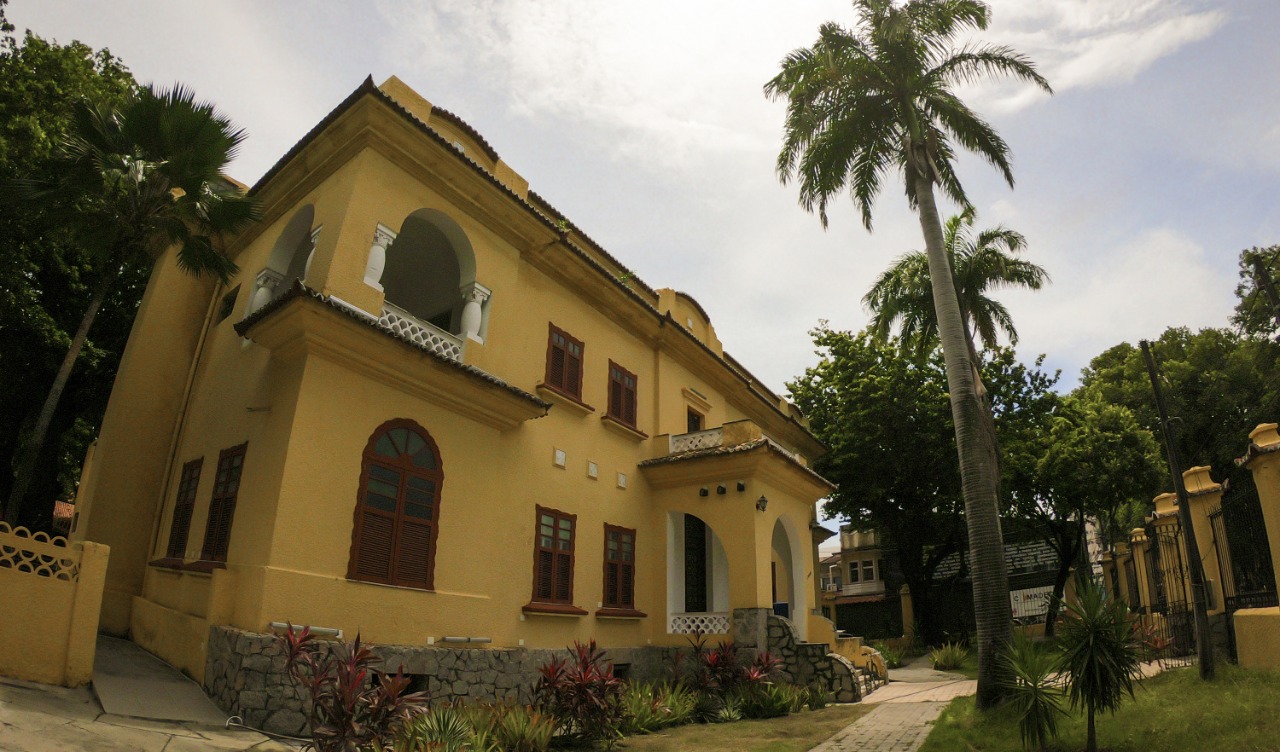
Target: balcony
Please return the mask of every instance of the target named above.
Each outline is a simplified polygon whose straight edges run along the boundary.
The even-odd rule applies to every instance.
[[[727,423],[720,427],[668,436],[667,455],[675,455],[693,451],[717,448],[737,447],[752,443],[764,443],[800,464],[808,466],[801,455],[783,448],[778,442],[763,432],[759,425],[749,420],[740,420]]]
[[[461,362],[464,342],[461,338],[431,324],[418,319],[403,309],[390,303],[384,303],[382,316],[378,319],[378,323],[398,336],[402,337],[440,356]]]
[[[673,634],[729,634],[731,625],[731,613],[703,612],[694,612],[692,613],[672,613],[669,620],[668,633]]]
[[[668,454],[676,454],[701,449],[723,446],[724,432],[723,426],[717,428],[670,436]]]
[[[841,587],[840,594],[845,596],[884,594],[885,590],[885,586],[883,580],[873,580],[875,581],[846,584]]]

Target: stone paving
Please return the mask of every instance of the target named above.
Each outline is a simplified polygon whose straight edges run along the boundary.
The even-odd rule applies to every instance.
[[[228,751],[281,752],[292,749],[256,732],[205,725],[193,722],[171,722],[148,720],[105,713],[88,687],[73,689],[0,678],[0,752],[80,752],[87,749],[96,752],[165,752]]]
[[[976,682],[959,675],[935,671],[928,665],[929,656],[923,656],[903,668],[890,671],[890,683],[876,690],[863,699],[863,703],[876,705],[872,711],[815,748],[811,752],[914,752],[922,746],[934,723],[950,701],[957,697],[975,694]]]

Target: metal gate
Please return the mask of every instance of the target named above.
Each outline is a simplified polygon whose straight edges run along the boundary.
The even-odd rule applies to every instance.
[[[1228,646],[1233,660],[1236,656],[1233,613],[1242,608],[1273,607],[1279,605],[1269,543],[1256,487],[1250,469],[1236,467],[1226,480],[1221,507],[1209,515],[1220,570],[1222,595],[1227,621]]]
[[[1149,658],[1161,661],[1164,665],[1190,665],[1194,660],[1196,649],[1193,610],[1180,525],[1175,521],[1171,523],[1149,525],[1147,529],[1149,564],[1148,568],[1149,586],[1153,604],[1146,618],[1144,642]]]

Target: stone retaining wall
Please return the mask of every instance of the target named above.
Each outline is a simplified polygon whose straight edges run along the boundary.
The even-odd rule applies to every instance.
[[[210,629],[204,687],[216,704],[230,714],[239,716],[247,726],[296,736],[306,728],[304,699],[288,674],[285,650],[275,635],[248,632],[226,627],[214,627]],[[392,672],[398,667],[415,678],[414,691],[428,691],[433,699],[462,699],[480,701],[511,700],[523,703],[532,702],[532,691],[538,677],[538,669],[554,657],[568,655],[564,650],[509,648],[371,645],[371,650],[383,660],[383,667]],[[608,657],[617,667],[626,666],[629,678],[641,681],[655,681],[665,678],[675,649],[654,647],[609,648]]]

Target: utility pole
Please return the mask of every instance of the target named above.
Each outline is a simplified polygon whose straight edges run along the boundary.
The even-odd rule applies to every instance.
[[[1157,368],[1148,341],[1142,339],[1140,343],[1154,393],[1164,441],[1169,469],[1177,497],[1179,520],[1188,560],[1192,594],[1194,619],[1198,656],[1199,672],[1201,679],[1213,679],[1215,674],[1214,660],[1207,614],[1203,569],[1191,517],[1189,500],[1169,422]]]

